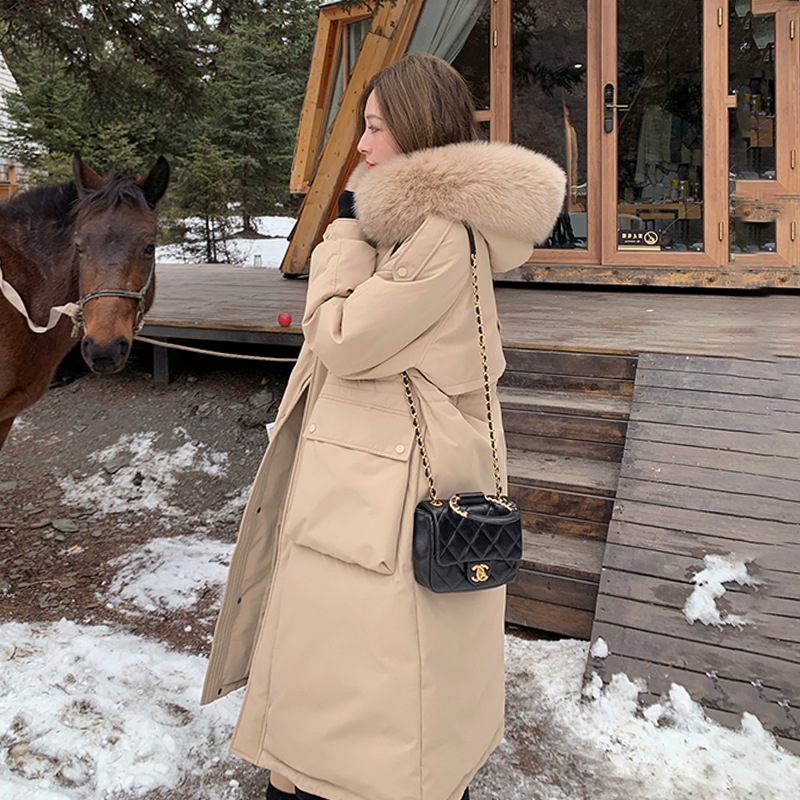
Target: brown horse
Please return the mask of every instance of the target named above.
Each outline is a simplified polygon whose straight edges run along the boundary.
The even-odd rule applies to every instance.
[[[147,175],[139,178],[114,174],[100,176],[76,155],[73,160],[74,182],[33,189],[0,206],[0,268],[3,280],[17,292],[33,324],[45,326],[51,308],[73,302],[74,321],[64,316],[46,333],[34,333],[24,315],[0,291],[0,449],[17,415],[44,395],[61,360],[76,343],[76,338],[82,331],[81,352],[88,366],[96,373],[114,373],[124,367],[142,317],[152,303],[155,291],[156,205],[165,193],[169,179],[169,165],[162,156]]]

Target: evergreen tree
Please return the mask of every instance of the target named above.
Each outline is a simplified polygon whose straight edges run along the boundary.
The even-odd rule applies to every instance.
[[[212,106],[216,111],[211,119],[216,141],[230,153],[235,166],[231,197],[240,209],[245,230],[252,230],[252,216],[273,210],[276,203],[286,201],[297,125],[305,89],[309,58],[316,22],[316,9],[306,0],[285,0],[272,4],[259,24],[239,24],[226,36],[217,60],[217,76],[210,92]]]

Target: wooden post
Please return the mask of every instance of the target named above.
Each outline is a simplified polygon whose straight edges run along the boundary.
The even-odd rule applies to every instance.
[[[165,385],[170,382],[169,367],[169,349],[153,345],[153,379],[155,384]]]

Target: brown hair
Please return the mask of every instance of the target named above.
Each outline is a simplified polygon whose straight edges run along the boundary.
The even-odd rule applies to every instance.
[[[374,91],[387,127],[403,153],[465,141],[471,141],[480,137],[474,120],[475,110],[471,93],[462,76],[446,61],[433,55],[416,53],[406,55],[393,64],[374,75],[365,88],[359,104],[359,120],[363,121],[366,103],[369,96]]]

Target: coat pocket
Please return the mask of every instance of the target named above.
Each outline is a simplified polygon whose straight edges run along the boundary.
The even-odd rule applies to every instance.
[[[310,414],[304,431],[296,485],[285,527],[287,537],[295,543],[331,557],[383,574],[391,574],[395,571],[401,518],[407,490],[409,463],[414,434],[410,415],[397,410],[376,408],[321,395]]]

